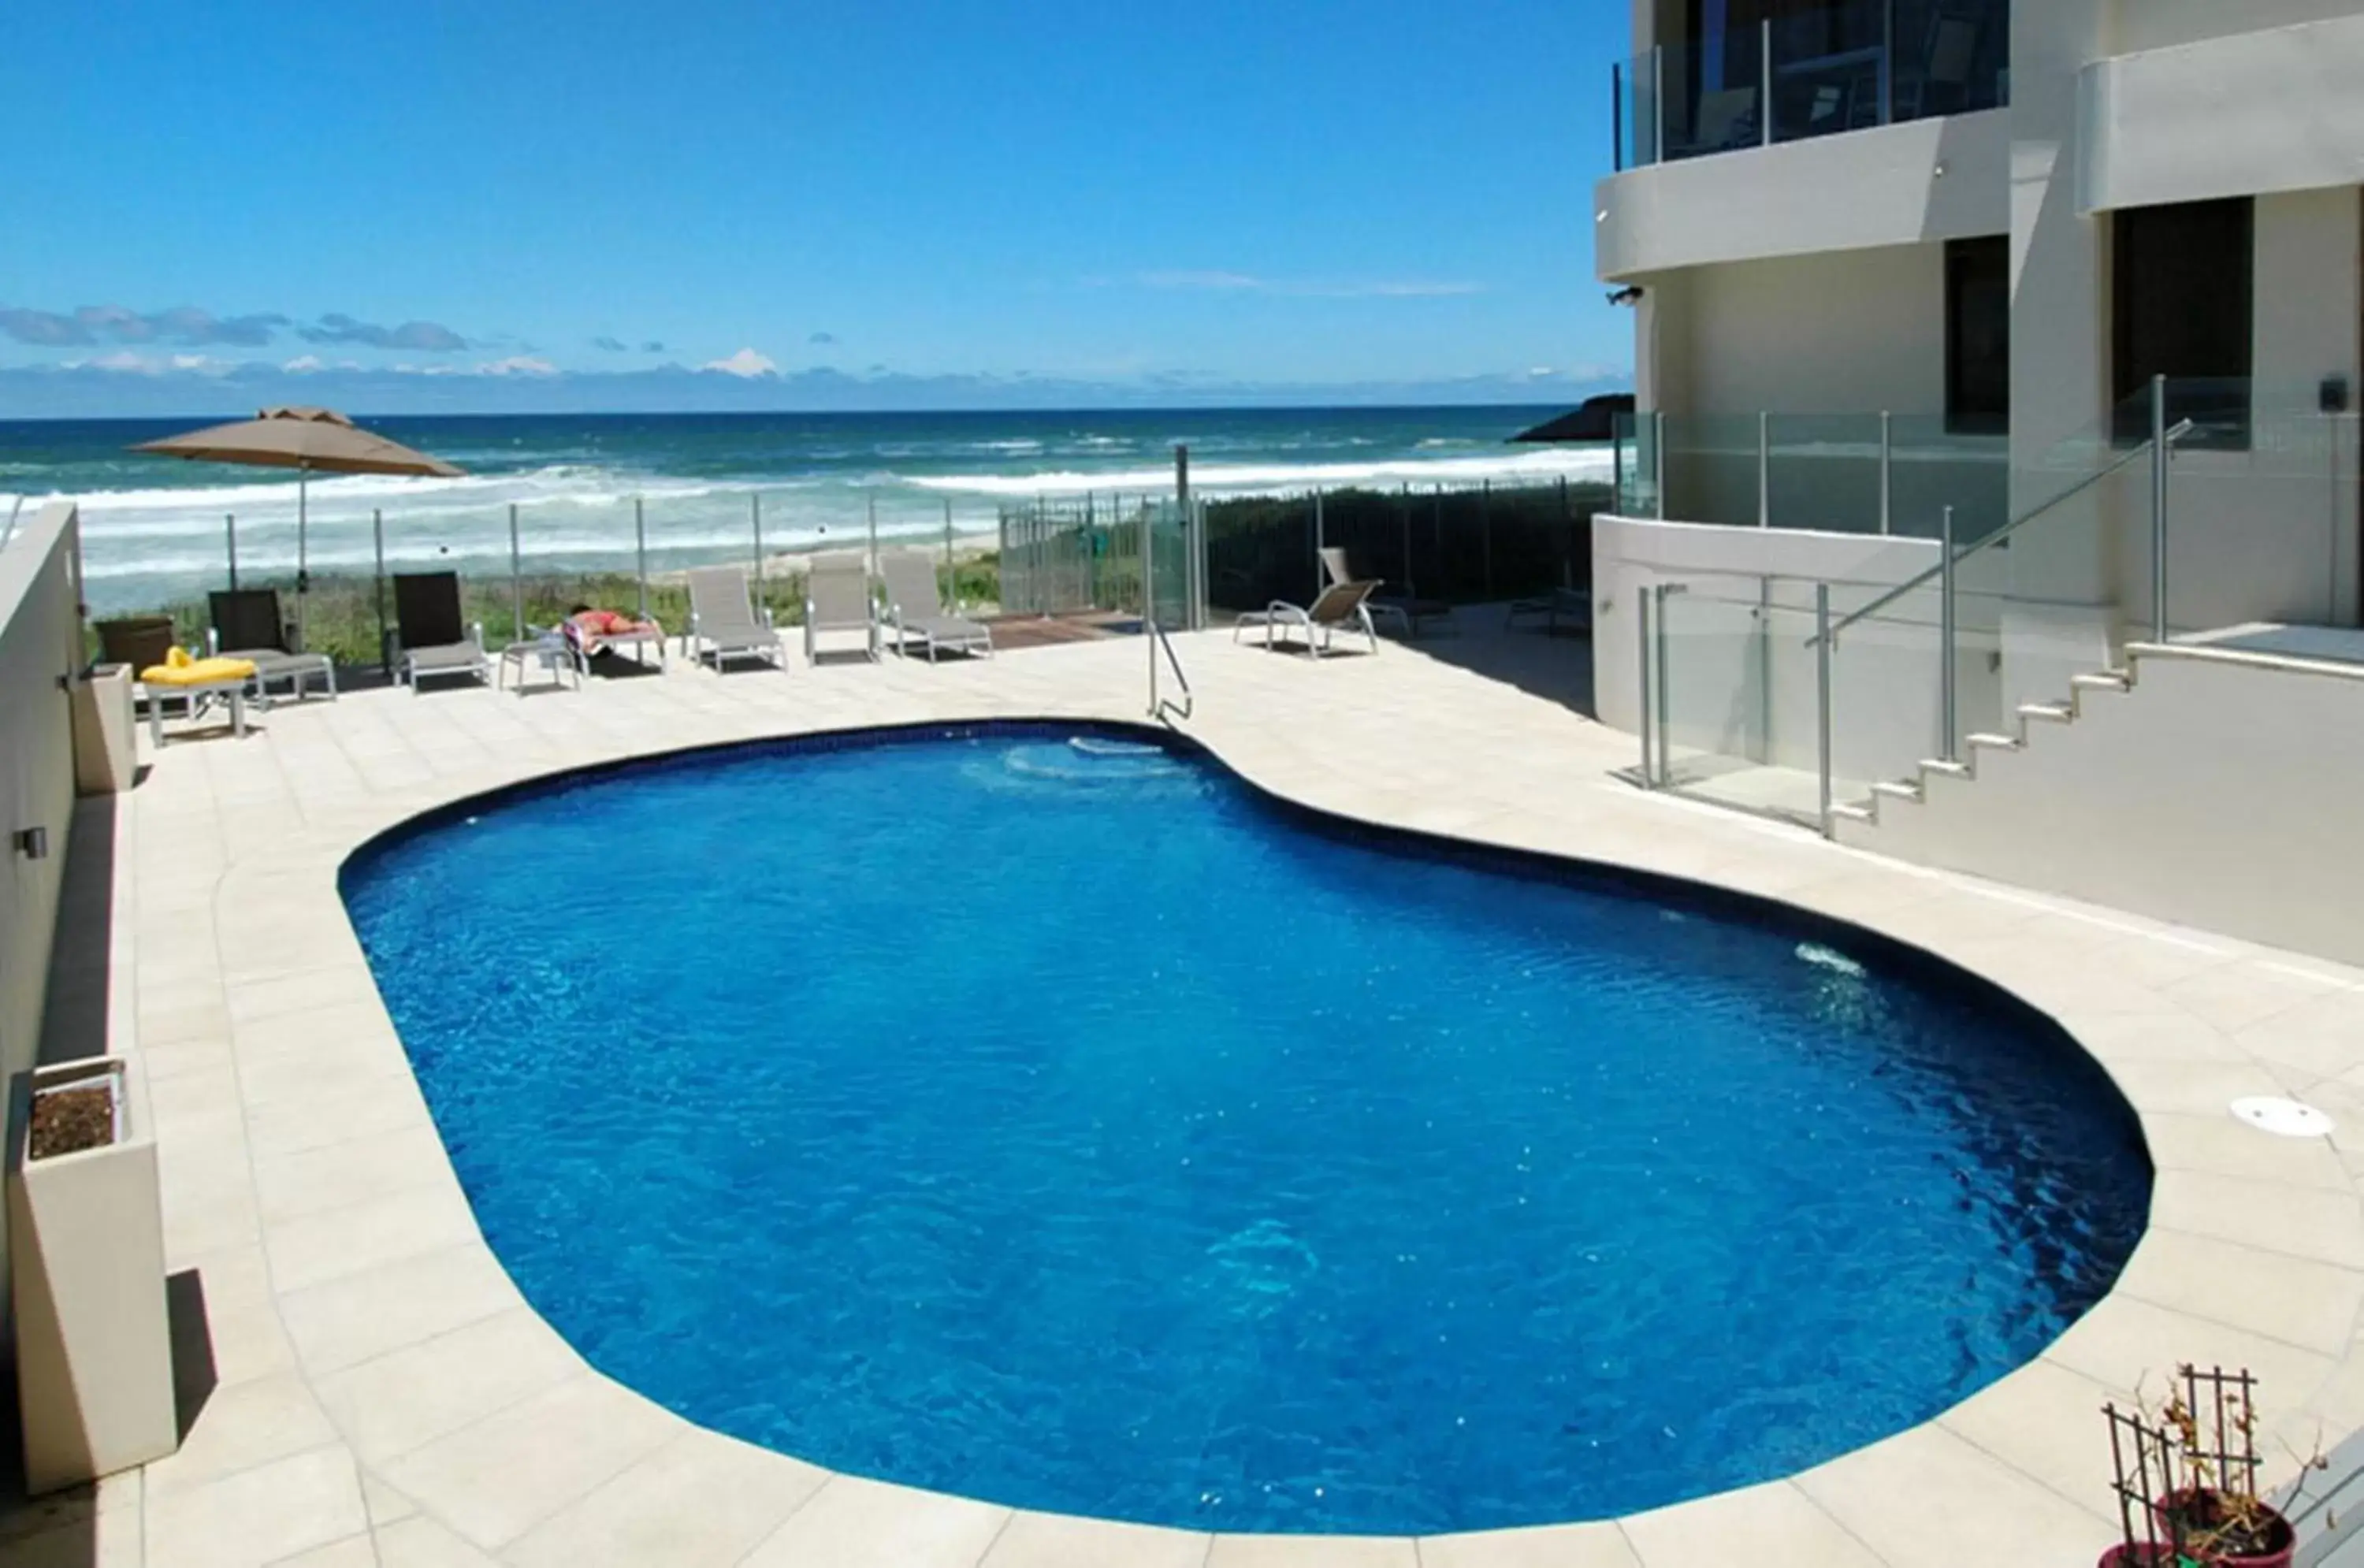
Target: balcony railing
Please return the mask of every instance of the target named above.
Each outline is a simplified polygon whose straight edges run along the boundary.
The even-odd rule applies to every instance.
[[[1786,14],[1702,39],[1665,44],[1612,69],[1616,168],[1620,171],[1682,159],[2003,106],[2009,102],[2009,0],[1841,0],[1835,4]]]

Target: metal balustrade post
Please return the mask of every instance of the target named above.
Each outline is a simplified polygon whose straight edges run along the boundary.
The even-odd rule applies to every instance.
[[[1655,44],[1650,51],[1653,87],[1651,111],[1653,132],[1653,162],[1663,161],[1667,155],[1665,142],[1666,104],[1664,62],[1666,51],[1664,46]]]
[[[1957,761],[1957,693],[1955,508],[1949,505],[1943,509],[1940,539],[1940,654],[1941,739],[1940,760],[1949,763]]]
[[[1770,468],[1769,412],[1760,410],[1757,446],[1757,526],[1761,528],[1770,528]]]
[[[1670,673],[1667,659],[1667,601],[1684,591],[1684,584],[1662,584],[1657,586],[1658,603],[1655,618],[1657,671],[1656,695],[1657,707],[1656,725],[1658,751],[1657,773],[1661,789],[1671,784],[1670,704]]]
[[[945,579],[942,607],[952,613],[957,613],[959,606],[954,544],[954,525],[952,501],[948,496],[943,498]],[[1089,505],[1087,498],[1086,541],[1087,568],[1090,564],[1091,531],[1088,525]]]
[[[1653,589],[1645,584],[1636,590],[1638,703],[1638,729],[1641,744],[1641,779],[1645,789],[1655,789],[1653,716],[1654,693],[1651,669],[1653,648],[1651,619]]]
[[[1664,410],[1655,410],[1652,416],[1655,427],[1654,451],[1654,494],[1652,516],[1658,520],[1667,520],[1667,421]]]
[[[511,573],[513,620],[512,640],[523,641],[525,625],[518,505],[512,502],[507,508],[507,516]]]
[[[1774,142],[1773,127],[1773,41],[1774,32],[1772,20],[1768,16],[1760,22],[1760,145],[1769,147]]]
[[[1154,716],[1158,710],[1158,674],[1154,590],[1154,507],[1144,506],[1141,515],[1140,527],[1143,639],[1148,659],[1149,713]]]
[[[636,540],[637,617],[644,622],[648,617],[648,577],[646,539],[643,498],[636,495],[633,502]]]
[[[1326,546],[1326,521],[1323,493],[1318,486],[1314,491],[1312,514],[1315,551],[1313,566],[1313,581],[1311,592],[1317,598],[1326,586],[1326,571],[1321,559],[1321,552]]]
[[[1820,830],[1825,838],[1834,837],[1834,789],[1833,662],[1829,584],[1818,581],[1815,591],[1818,776],[1818,820]]]
[[[2168,600],[2169,581],[2168,563],[2168,496],[2169,455],[2167,417],[2167,377],[2155,374],[2151,385],[2152,498],[2151,502],[2152,568],[2152,640],[2163,643],[2169,636]]]
[[[1894,72],[1895,0],[1882,0],[1882,38],[1879,79],[1879,124],[1883,126],[1894,123]]]
[[[1879,416],[1880,441],[1879,466],[1879,532],[1882,537],[1891,536],[1893,513],[1892,416],[1884,410]]]
[[[1493,517],[1491,500],[1490,479],[1481,480],[1480,505],[1483,589],[1489,602],[1494,596]]]
[[[239,588],[239,578],[236,524],[234,514],[225,514],[227,550],[228,582],[229,589],[234,592]]]
[[[752,539],[753,553],[753,580],[755,602],[759,611],[765,606],[764,584],[764,557],[763,546],[761,502],[760,492],[750,495]]]
[[[1612,172],[1621,172],[1625,169],[1624,148],[1623,67],[1612,61]]]

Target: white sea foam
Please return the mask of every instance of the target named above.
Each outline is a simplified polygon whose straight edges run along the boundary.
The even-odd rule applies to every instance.
[[[1479,456],[1316,463],[1193,463],[1190,472],[1194,490],[1217,495],[1272,495],[1322,488],[1447,485],[1471,487],[1480,483],[1544,484],[1564,477],[1576,481],[1606,481],[1612,471],[1610,453],[1597,449],[1543,448]],[[1066,470],[1025,473],[966,473],[917,477],[908,483],[934,493],[1016,499],[1078,495],[1095,492],[1162,491],[1174,484],[1174,472],[1170,465],[1105,471]]]

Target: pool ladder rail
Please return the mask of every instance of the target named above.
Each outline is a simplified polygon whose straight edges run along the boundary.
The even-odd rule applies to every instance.
[[[1150,647],[1149,690],[1149,717],[1153,719],[1170,723],[1176,719],[1187,721],[1192,717],[1194,699],[1189,683],[1169,638],[1155,619],[1145,616],[1143,623]],[[1181,692],[1179,704],[1161,695],[1159,689],[1160,651]]]

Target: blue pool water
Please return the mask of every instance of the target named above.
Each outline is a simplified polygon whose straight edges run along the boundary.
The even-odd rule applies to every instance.
[[[1193,757],[1009,729],[832,748],[769,748],[630,768],[489,803],[385,841],[347,869],[347,901],[489,1242],[533,1304],[597,1367],[697,1421],[838,1469],[1022,1506],[1205,1529],[1399,1533],[1498,1527],[1626,1513],[1790,1473],[1926,1418],[2034,1355],[2108,1287],[2142,1228],[2150,1174],[2131,1115],[2054,1027],[1876,940],[1725,899],[1323,829]]]

